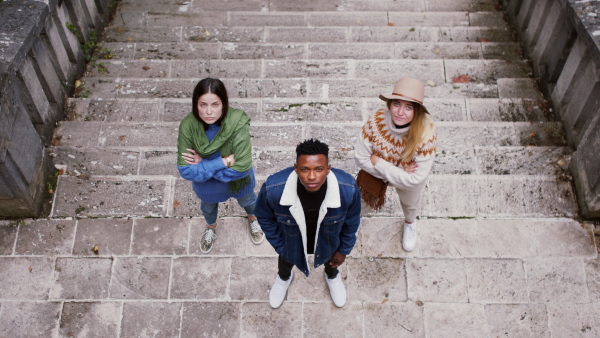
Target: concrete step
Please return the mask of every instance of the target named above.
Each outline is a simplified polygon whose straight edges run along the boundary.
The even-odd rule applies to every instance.
[[[335,43],[290,43],[286,44],[264,43],[236,43],[226,42],[204,43],[178,42],[166,43],[154,43],[132,42],[128,43],[114,42],[106,42],[101,45],[110,51],[114,60],[122,60],[145,59],[149,60],[224,59],[285,59],[289,60],[300,59],[351,59],[355,60],[378,59],[486,59],[519,60],[523,58],[520,43],[512,42],[417,42],[371,43],[367,42]]]
[[[391,43],[399,41],[408,42],[514,42],[515,38],[512,31],[507,28],[496,27],[446,26],[442,27],[432,26],[425,27],[397,26],[315,27],[228,27],[224,29],[223,27],[179,26],[127,27],[120,26],[107,28],[102,39],[107,42],[146,42],[163,43],[200,42],[204,43],[219,42],[242,43],[338,43],[361,42],[387,42]]]
[[[566,146],[562,123],[558,122],[491,122],[487,123],[467,122],[437,122],[436,129],[438,137],[437,144],[442,148],[449,148],[459,146]],[[142,122],[136,123],[63,121],[54,133],[54,145],[71,146],[98,147],[170,147],[176,145],[179,122]],[[279,123],[257,122],[251,124],[250,131],[254,146],[295,146],[301,139],[314,137],[325,140],[333,149],[353,149],[363,123],[362,121],[348,122],[339,122],[334,125],[324,125],[323,122],[285,122]]]
[[[568,166],[570,162],[572,150],[565,147],[479,146],[466,146],[446,147],[440,144],[432,171],[433,174],[482,175],[554,175],[562,179],[568,179]],[[57,168],[61,168],[65,174],[73,176],[133,176],[179,176],[176,166],[176,150],[174,145],[165,147],[149,146],[127,147],[112,146],[102,147],[60,146],[52,147],[49,151]],[[290,160],[293,156],[295,148],[291,146],[275,146],[261,145],[253,148],[253,163],[257,175],[264,178],[290,165]],[[352,149],[332,149],[331,164],[352,174],[357,172]]]
[[[282,78],[335,79],[340,80],[357,78],[370,80],[374,83],[394,83],[395,69],[410,69],[410,73],[419,74],[424,79],[433,83],[451,83],[462,77],[468,76],[468,81],[487,84],[496,83],[497,78],[528,78],[532,73],[527,61],[517,60],[473,60],[469,59],[455,60],[375,60],[322,59],[294,60],[265,60],[133,60],[129,61],[117,60],[107,60],[97,67],[90,68],[86,74],[87,80],[94,77],[139,78],[180,78],[185,79],[210,77],[227,78],[238,77],[247,79]]]
[[[7,230],[3,238],[8,244],[2,248],[3,256],[13,254],[13,258],[31,259],[43,255],[57,255],[59,259],[72,258],[91,258],[96,259],[113,257],[117,259],[142,256],[167,257],[178,259],[189,256],[211,260],[216,257],[231,256],[265,257],[276,258],[276,254],[269,244],[255,245],[251,243],[244,219],[225,217],[221,219],[220,235],[213,250],[207,256],[199,252],[199,239],[205,225],[204,219],[196,217],[166,218],[135,218],[129,219],[48,219],[24,220],[20,223],[0,220],[0,228]],[[451,259],[462,260],[489,259],[490,264],[512,259],[595,258],[592,224],[564,218],[536,218],[522,219],[512,218],[490,219],[448,218],[423,218],[417,222],[421,236],[414,251],[407,253],[401,249],[401,219],[394,217],[370,217],[363,220],[362,229],[357,233],[358,241],[349,258],[402,258],[410,260],[423,259]],[[98,256],[91,249],[95,243],[99,246]],[[570,269],[581,269],[576,265],[570,265]],[[35,293],[36,288],[31,288],[29,296]],[[61,228],[60,232],[56,231],[57,226]],[[11,283],[6,288],[14,287]]]
[[[112,27],[133,27],[142,25],[147,27],[184,26],[198,26],[259,27],[330,27],[341,26],[345,27],[360,26],[424,26],[437,27],[460,26],[478,26],[507,28],[502,12],[415,12],[393,11],[370,11],[366,12],[348,11],[341,11],[287,12],[283,11],[271,12],[253,12],[235,11],[221,12],[215,11],[207,13],[171,13],[149,12],[139,21],[135,20],[113,22]]]
[[[142,0],[127,0],[119,2],[119,10],[124,13],[144,11],[174,13],[188,12],[202,14],[213,12],[240,11],[270,12],[293,11],[305,12],[322,11],[408,11],[420,12],[424,11],[439,12],[466,11],[470,12],[487,11],[495,11],[499,9],[497,2],[492,0],[461,0],[445,1],[381,0],[377,1],[369,0],[358,0],[346,1],[342,0],[299,2],[291,0],[274,0],[268,1],[258,0],[215,2],[206,1],[196,2],[182,2],[165,0],[149,2]]]
[[[570,182],[557,179],[556,175],[431,175],[426,189],[423,195],[420,216],[428,217],[575,217],[577,208],[573,190]],[[166,217],[177,216],[181,217],[200,216],[197,198],[191,188],[189,181],[169,176],[94,176],[82,175],[76,176],[60,175],[53,205],[52,217]],[[380,213],[373,214],[384,216],[401,216],[402,212],[396,195],[392,188],[388,192],[386,204]],[[221,216],[244,216],[246,212],[235,202],[231,200],[220,205]],[[256,189],[260,189],[261,179]]]
[[[253,122],[282,122],[353,121],[362,121],[375,111],[383,107],[382,101],[377,98],[362,98],[334,99],[326,101],[311,100],[306,98],[272,99],[264,98],[248,99],[234,98],[230,100],[230,105],[243,110],[251,117]],[[426,98],[426,104],[434,121],[511,122],[550,122],[555,120],[549,101],[541,100],[517,99],[445,98]],[[180,122],[191,110],[191,99],[166,98],[162,99],[100,99],[70,98],[67,104],[68,121],[131,122]]]
[[[315,101],[326,101],[333,99],[375,98],[388,91],[393,84],[389,70],[385,77],[389,81],[385,83],[380,79],[372,80],[367,78],[355,77],[350,79],[293,77],[289,78],[221,78],[227,87],[230,98],[288,99],[292,98],[309,99]],[[104,99],[129,98],[189,98],[199,78],[180,79],[176,78],[133,78],[92,77],[83,79],[75,94],[76,97]],[[526,78],[486,78],[477,76],[482,82],[436,82],[426,79],[425,96],[429,98],[447,98],[451,99],[462,98],[522,98],[536,100],[543,99],[534,79]],[[417,70],[407,69],[404,76],[420,76]],[[443,69],[441,60],[438,69]],[[368,74],[368,70],[364,68],[363,73]]]

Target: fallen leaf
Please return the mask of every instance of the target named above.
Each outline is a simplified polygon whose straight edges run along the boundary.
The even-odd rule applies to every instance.
[[[205,30],[205,35],[207,36],[211,36],[210,32],[207,30]]]
[[[181,202],[177,200],[175,200],[174,203],[174,208],[178,208],[180,206]]]
[[[435,48],[434,51],[436,53],[440,53],[441,51],[441,49],[439,48]]]
[[[81,82],[80,80],[76,80],[75,83],[75,88],[79,88],[81,86]]]
[[[423,302],[419,300],[418,299],[415,303],[417,304],[415,305],[422,306],[423,306]]]
[[[75,176],[78,178],[84,180],[88,180],[90,179],[90,175],[84,174],[82,175]]]
[[[118,140],[121,141],[125,139],[127,137],[124,135],[120,135],[122,136],[118,136]]]
[[[410,28],[409,30],[410,32],[414,32],[415,30],[415,28]]]
[[[30,273],[32,272],[33,268],[30,266],[29,265],[28,269]]]
[[[146,60],[146,57],[142,57],[138,60]]]
[[[94,254],[98,255],[99,253],[99,245],[97,244],[90,250],[94,252]]]
[[[385,299],[381,302],[382,304],[388,302],[388,299],[387,298]]]
[[[148,66],[143,66],[142,69],[146,71],[147,71],[151,68]]]
[[[52,138],[51,143],[53,146],[57,146],[58,145],[58,141],[57,139],[53,139]]]
[[[480,39],[480,42],[489,42],[489,40],[485,39]]]
[[[452,79],[453,84],[454,83],[466,83],[470,81],[470,76],[468,75],[462,75],[454,77]]]
[[[560,166],[564,166],[566,164],[565,160],[561,159],[558,161],[558,163]]]
[[[430,87],[435,87],[436,85],[433,81],[429,80],[427,82]]]
[[[395,24],[393,23],[389,23],[386,25],[391,26],[395,26]]]
[[[65,171],[64,169],[60,169],[58,172],[58,175],[63,175]]]
[[[347,148],[341,148],[341,151],[347,151]]]

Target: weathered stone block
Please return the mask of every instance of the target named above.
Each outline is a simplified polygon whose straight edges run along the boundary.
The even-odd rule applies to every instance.
[[[0,282],[3,286],[0,290],[0,299],[9,300],[47,300],[49,291],[52,286],[50,281],[54,268],[54,259],[51,257],[2,257],[0,260],[0,267],[3,272],[0,276]],[[6,306],[5,302],[2,307]]]
[[[49,297],[51,299],[104,299],[108,297],[108,292],[111,275],[111,269],[113,258],[57,258],[55,272],[52,278],[53,284]]]
[[[386,43],[355,43],[351,44],[343,43],[308,43],[308,58],[311,59],[390,59],[394,58],[394,45]]]
[[[3,302],[2,307],[3,314],[0,318],[0,334],[9,337],[25,337],[29,336],[48,337],[54,335],[58,327],[58,319],[60,316],[61,302],[47,302],[43,303],[27,302]]]
[[[545,304],[485,304],[486,321],[490,336],[500,336],[504,335],[508,336],[537,337],[550,337],[550,332],[548,326],[548,317]]]
[[[244,42],[248,43],[265,42],[273,42],[265,40],[265,32],[269,28],[257,27],[230,27],[226,29],[223,29],[219,27],[185,27],[184,25],[183,30],[182,42]],[[155,42],[160,41],[155,38],[146,40],[149,42]],[[169,41],[178,41],[174,39]]]
[[[276,311],[272,311],[267,303],[263,302],[246,302],[242,304],[242,311],[241,336],[256,337],[276,336],[295,337],[302,337],[303,328],[302,317],[302,311],[303,305],[300,303],[295,303],[287,302],[280,308]]]
[[[138,164],[140,156],[139,151],[133,151],[102,148],[88,148],[66,147],[59,146],[51,149],[51,156],[53,156],[53,163],[58,168],[65,169],[64,173],[72,176],[87,175],[136,175],[138,170]]]
[[[558,335],[567,336],[576,334],[585,337],[593,337],[600,334],[600,328],[596,320],[600,315],[600,304],[596,303],[587,303],[579,304],[571,302],[572,303],[552,304],[548,304],[547,307],[549,327],[553,335]]]
[[[437,259],[419,259],[414,258],[406,260],[406,271],[408,291],[408,299],[415,301],[446,303],[467,303],[469,299],[465,261],[463,260]]]
[[[114,302],[65,302],[62,311],[60,324],[59,335],[67,337],[76,337],[90,335],[95,335],[109,337],[118,335],[121,322],[121,318],[120,314],[122,310],[123,304]]]
[[[224,42],[222,48],[222,57],[225,59],[301,59],[306,58],[307,52],[306,44],[300,43],[258,43],[244,43]]]
[[[77,226],[77,231],[74,243],[73,254],[87,256],[98,255],[102,256],[117,255],[128,255],[130,251],[130,244],[133,220],[129,219],[79,219]]]
[[[267,28],[268,33],[266,35],[267,37],[265,42],[276,43],[288,43],[311,42],[348,42],[348,35],[347,28],[337,27],[296,27],[292,28],[284,27],[279,27],[277,28]]]
[[[364,323],[365,327],[364,331],[366,336],[405,337],[424,336],[425,332],[423,306],[419,306],[411,302],[406,302],[394,303],[388,302],[384,304],[370,303],[365,304],[364,309]]]
[[[121,334],[125,336],[140,336],[174,338],[180,337],[180,327],[181,321],[182,303],[150,302],[125,302],[123,305],[123,317],[121,321]],[[145,320],[152,317],[151,321]],[[199,322],[207,323],[203,320]]]
[[[425,325],[428,335],[455,337],[457,336],[473,338],[487,336],[486,327],[486,318],[483,304],[462,304],[426,303],[424,306],[424,311]]]
[[[527,287],[530,301],[538,303],[585,303],[589,301],[589,294],[587,289],[584,263],[581,258],[535,258],[533,259],[526,259],[524,263],[527,276]]]
[[[527,293],[527,278],[521,260],[502,260],[480,259],[468,259],[465,261],[469,295],[469,301],[476,303],[525,303],[529,301]]]
[[[115,258],[109,293],[111,299],[167,299],[170,276],[171,261],[171,257],[118,257]]]
[[[341,334],[347,337],[357,337],[362,336],[364,321],[363,314],[364,310],[362,304],[358,303],[347,303],[343,308],[339,309],[328,299],[323,303],[305,303],[303,307],[303,334],[310,336],[337,336]],[[334,322],[339,325],[330,325]]]
[[[231,258],[217,257],[179,257],[173,260],[171,289],[170,294],[170,299],[210,300],[223,300],[228,298],[228,282],[231,271]],[[184,329],[185,327],[186,312],[184,308]],[[207,319],[206,315],[194,318],[202,318]],[[213,314],[218,309],[213,309]],[[211,303],[213,307],[216,303]]]
[[[79,216],[115,216],[119,217],[137,215],[142,216],[161,216],[166,214],[166,202],[165,189],[168,183],[164,180],[144,179],[137,180],[105,179],[91,179],[83,174],[80,178],[61,175],[59,179],[55,202],[52,213],[54,217]]]
[[[396,258],[370,257],[366,258],[351,259],[347,260],[349,273],[351,277],[346,281],[349,298],[352,301],[359,301],[371,303],[379,303],[388,301],[395,302],[405,302],[407,290],[406,273],[404,267],[404,260]]]
[[[178,124],[174,123],[143,123],[135,124],[109,123],[104,123],[99,136],[99,142],[101,146],[110,147],[159,147],[167,145],[174,146],[177,144]]]
[[[231,275],[229,281],[229,294],[232,300],[249,301],[265,301],[269,299],[269,292],[274,281],[277,268],[277,258],[273,257],[235,257],[231,263]],[[248,283],[248,280],[252,280],[252,283]],[[269,245],[267,242],[263,245]]]
[[[29,220],[23,221],[19,228],[19,236],[16,245],[16,254],[21,255],[70,255],[72,251],[73,242],[75,231],[75,220],[61,220],[39,219],[37,220]]]
[[[169,219],[134,219],[133,233],[131,245],[131,255],[185,255],[188,251],[188,247],[189,220],[178,218],[173,218]]]
[[[183,304],[183,309],[181,323],[181,337],[214,336],[226,336],[230,337],[239,336],[241,331],[240,324],[242,303],[238,302],[221,303],[209,302],[187,302]],[[197,319],[202,318],[202,320]]]
[[[220,78],[260,78],[262,69],[261,62],[253,60],[194,60],[172,61],[171,64],[170,77],[177,78],[203,78],[207,77]]]

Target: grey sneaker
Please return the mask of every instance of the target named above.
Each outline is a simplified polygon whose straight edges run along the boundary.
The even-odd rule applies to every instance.
[[[214,241],[217,237],[215,230],[215,229],[206,228],[206,229],[202,235],[200,248],[203,253],[209,253],[211,250],[213,246]]]
[[[262,243],[265,237],[265,236],[257,220],[249,221],[250,232],[251,238],[253,243],[258,245],[258,244]]]

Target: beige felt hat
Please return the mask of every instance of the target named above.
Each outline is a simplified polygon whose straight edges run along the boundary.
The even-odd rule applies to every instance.
[[[404,77],[399,79],[394,88],[391,95],[380,94],[379,98],[384,101],[388,102],[387,101],[395,99],[413,102],[417,103],[423,107],[426,113],[430,114],[423,104],[424,96],[424,82],[413,78]]]

